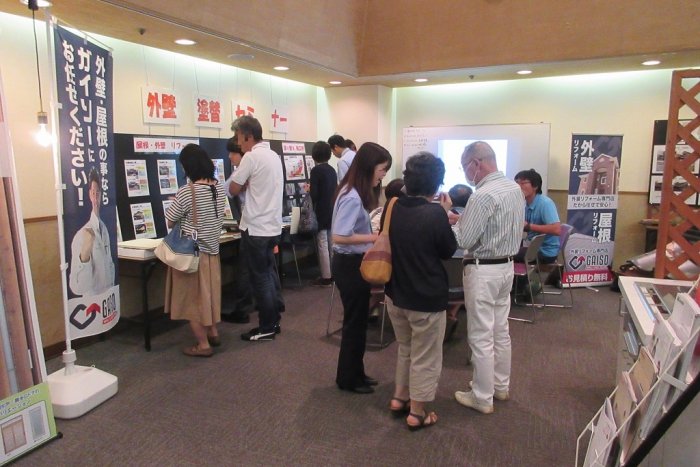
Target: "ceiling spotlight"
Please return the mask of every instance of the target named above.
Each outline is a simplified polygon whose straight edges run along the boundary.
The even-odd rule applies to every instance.
[[[339,85],[343,83],[341,81],[333,80],[334,81],[329,81],[329,84],[334,85]]]
[[[276,66],[275,65],[274,70],[281,71],[285,71],[289,70],[289,67],[283,66]]]
[[[659,65],[661,62],[658,60],[649,60],[642,62],[642,65],[647,66],[652,66]]]
[[[44,8],[51,7],[52,3],[50,1],[44,0],[38,0],[30,2],[29,0],[20,0],[20,2],[24,5],[28,5],[31,9],[34,4],[35,4],[37,8]],[[32,5],[29,4],[31,3]]]
[[[417,78],[413,80],[418,83],[423,83],[428,81],[428,79],[426,78]]]
[[[178,39],[174,41],[176,44],[188,46],[191,45],[195,45],[196,43],[196,41],[190,39],[186,39],[182,38],[184,39]]]
[[[522,75],[528,75],[532,73],[532,71],[530,70],[521,70],[517,71],[517,74]]]

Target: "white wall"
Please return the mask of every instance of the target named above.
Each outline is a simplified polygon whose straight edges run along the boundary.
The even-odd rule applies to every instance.
[[[621,173],[621,191],[647,192],[651,156],[653,121],[667,118],[670,93],[671,70],[654,70],[650,71],[517,80],[497,82],[403,88],[396,89],[396,145],[400,148],[402,129],[409,126],[444,126],[484,124],[551,123],[550,157],[548,171],[550,189],[568,189],[569,159],[572,133],[613,134],[624,134]]]
[[[265,138],[313,141],[317,140],[317,87],[155,49],[102,36],[94,36],[105,45],[113,49],[114,65],[114,131],[120,133],[230,138],[231,107],[230,103],[233,98],[249,100],[256,108],[256,113],[262,124]],[[12,136],[23,210],[26,218],[56,215],[53,162],[50,150],[42,148],[34,142],[31,136],[36,127],[36,117],[39,107],[32,25],[30,20],[0,12],[0,40],[5,45],[0,56],[0,64],[7,101],[7,118]],[[157,125],[144,125],[141,111],[141,87],[146,85],[173,88],[185,99],[183,110],[186,117],[179,126]],[[219,95],[224,106],[223,126],[221,130],[196,128],[187,116],[194,114],[189,98],[196,93]],[[36,22],[45,111],[49,111],[52,85],[46,49],[46,31],[44,22]],[[288,134],[269,133],[269,116],[273,105],[287,105],[290,117]]]

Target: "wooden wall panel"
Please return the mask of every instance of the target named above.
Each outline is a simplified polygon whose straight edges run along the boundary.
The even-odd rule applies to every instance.
[[[692,208],[685,203],[686,199],[700,192],[700,177],[690,171],[700,156],[700,70],[682,70],[673,72],[672,80],[666,143],[666,155],[676,154],[676,146],[682,139],[693,152],[685,158],[667,157],[664,166],[663,185],[660,209],[655,276],[659,278],[670,276],[680,279],[696,279],[687,275],[678,268],[689,259],[700,266],[700,242],[691,243],[682,236],[691,227],[700,228],[700,211]],[[670,259],[664,254],[666,244],[673,241],[682,247],[683,254]],[[680,176],[685,182],[685,188],[679,193],[673,192],[673,184]],[[693,113],[688,121],[680,122],[680,111]],[[677,225],[671,225],[671,220],[682,219]]]

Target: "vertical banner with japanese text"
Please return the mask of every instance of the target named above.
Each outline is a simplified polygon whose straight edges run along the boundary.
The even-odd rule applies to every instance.
[[[618,203],[619,177],[621,159],[622,135],[595,135],[573,134],[572,138],[567,223],[574,227],[573,233],[568,240],[564,254],[566,264],[562,282],[574,286],[589,286],[609,284],[613,278],[611,270],[614,249],[616,214]]]
[[[59,152],[62,182],[65,187],[62,194],[64,242],[68,267],[66,271],[68,303],[66,311],[71,339],[98,334],[111,329],[119,320],[120,306],[118,279],[115,162],[113,146],[113,66],[110,52],[56,25],[54,31],[54,46],[57,85]]]

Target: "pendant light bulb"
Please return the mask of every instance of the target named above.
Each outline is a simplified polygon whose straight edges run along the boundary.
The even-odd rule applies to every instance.
[[[51,145],[53,141],[53,138],[51,134],[48,130],[48,118],[46,112],[38,112],[37,116],[38,128],[37,132],[35,134],[35,138],[38,144],[44,147],[47,147]]]

